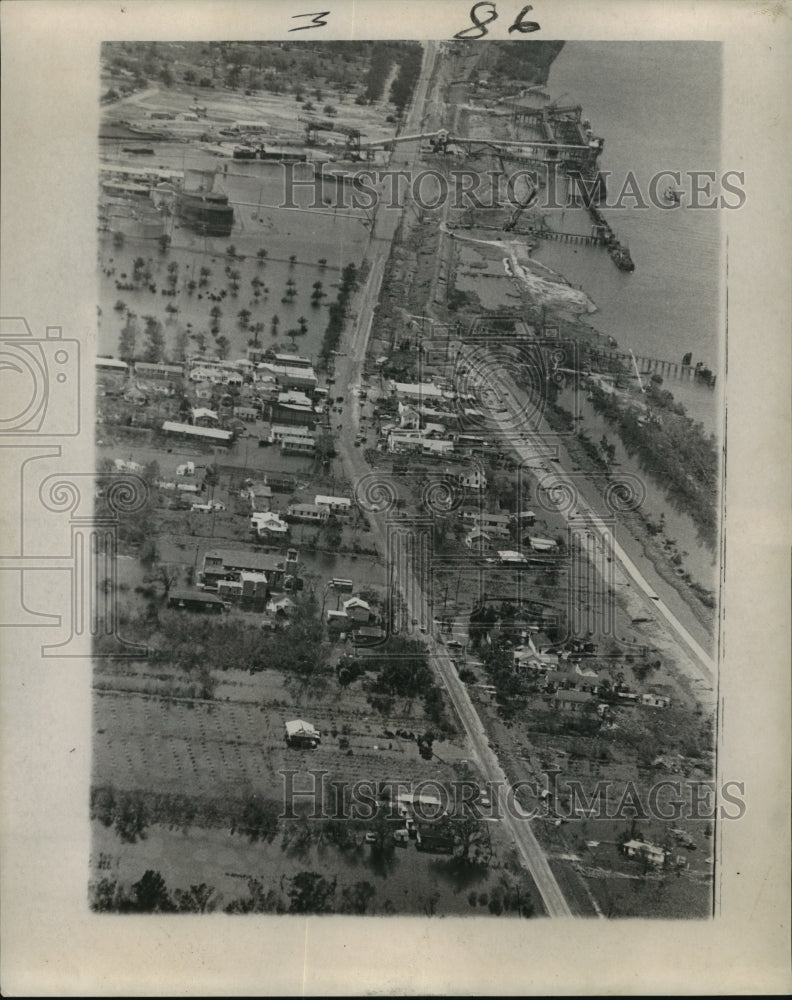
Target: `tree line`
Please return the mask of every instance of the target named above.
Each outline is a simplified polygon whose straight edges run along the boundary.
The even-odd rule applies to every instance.
[[[336,300],[330,304],[328,312],[328,324],[323,339],[319,354],[322,364],[326,366],[339,345],[346,321],[350,299],[358,283],[358,272],[353,262],[342,268],[341,280]]]
[[[646,398],[654,410],[650,419],[645,419],[641,413],[597,386],[590,386],[592,403],[596,411],[617,428],[621,440],[629,455],[637,455],[642,468],[666,488],[668,493],[691,518],[709,546],[714,548],[717,532],[718,453],[714,437],[705,435],[701,424],[694,423],[669,392],[651,384],[646,390]]]
[[[283,877],[272,887],[268,887],[259,879],[248,879],[246,894],[224,904],[222,895],[205,883],[193,884],[188,888],[171,890],[162,874],[154,869],[147,869],[138,881],[129,886],[107,877],[94,881],[89,888],[89,899],[92,910],[102,913],[157,913],[161,914],[225,912],[231,914],[261,913],[298,914],[338,913],[362,915],[367,912],[376,894],[374,886],[365,879],[339,889],[335,877],[331,879],[313,871],[302,871],[292,877]]]

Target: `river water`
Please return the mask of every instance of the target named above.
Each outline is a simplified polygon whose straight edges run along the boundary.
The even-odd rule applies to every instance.
[[[665,386],[709,432],[717,432],[721,422],[720,392],[723,385],[722,209],[690,209],[692,183],[687,171],[721,171],[720,144],[721,96],[721,48],[717,42],[577,42],[568,42],[551,68],[547,91],[562,104],[581,104],[595,134],[605,139],[600,168],[610,172],[607,203],[616,203],[631,170],[647,203],[650,179],[661,170],[677,170],[682,174],[683,206],[669,211],[650,205],[641,209],[626,195],[622,206],[602,209],[618,237],[629,246],[635,265],[634,273],[621,273],[603,250],[546,242],[532,255],[584,289],[599,309],[587,319],[595,328],[616,338],[621,349],[631,349],[638,355],[679,362],[687,351],[720,375],[716,392],[699,385],[667,379]],[[549,212],[547,221],[555,228],[573,230],[569,213]],[[663,179],[657,187],[661,194],[670,182]]]
[[[647,203],[650,179],[663,169],[682,173],[683,207],[669,211],[650,205],[640,209],[630,197],[623,197],[623,207],[602,208],[618,237],[628,245],[636,266],[633,273],[620,272],[603,250],[545,242],[531,255],[583,289],[599,308],[585,320],[616,339],[622,350],[632,349],[637,355],[679,362],[687,351],[719,374],[715,390],[666,375],[664,384],[706,430],[719,436],[722,423],[724,299],[721,210],[687,209],[692,185],[686,171],[720,171],[721,53],[718,44],[693,42],[568,42],[551,69],[547,91],[561,104],[581,104],[595,134],[605,137],[600,169],[610,172],[607,205],[617,201],[631,170]],[[668,504],[663,486],[644,477],[647,487],[646,513],[655,520],[664,512],[667,536],[675,538],[685,555],[683,563],[694,579],[708,587],[713,587],[716,557],[700,537],[690,517]],[[585,425],[594,441],[604,433],[616,446],[621,469],[642,472],[619,444],[616,433],[585,403]],[[590,222],[582,211],[549,211],[548,222],[555,229],[586,232]],[[668,181],[657,186],[662,194]]]

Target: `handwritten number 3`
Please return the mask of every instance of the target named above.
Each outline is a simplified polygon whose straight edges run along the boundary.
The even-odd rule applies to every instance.
[[[290,32],[318,27],[324,27],[328,22],[322,19],[328,17],[331,11],[325,11],[321,12],[316,12],[293,15],[291,19],[303,17],[312,17],[311,23],[289,29]]]
[[[488,34],[487,26],[496,20],[498,16],[494,3],[484,0],[473,5],[470,12],[471,26],[458,32],[454,35],[454,39],[479,39]],[[533,9],[532,5],[525,5],[508,30],[509,35],[515,31],[524,34],[530,33],[540,30],[540,25],[534,21],[523,21],[524,16]],[[486,20],[480,20],[478,13],[481,8],[488,8]]]

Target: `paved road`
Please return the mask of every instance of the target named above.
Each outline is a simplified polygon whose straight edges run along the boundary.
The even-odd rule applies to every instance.
[[[342,416],[338,450],[351,481],[355,483],[371,472],[354,440],[359,428],[360,405],[357,393],[371,329],[373,311],[379,298],[383,274],[400,213],[381,209],[365,259],[371,268],[366,284],[356,297],[353,325],[345,342],[345,353],[336,358],[336,387],[348,397]],[[492,783],[495,789],[507,787],[506,776],[489,744],[486,732],[448,653],[431,635],[426,635],[426,643],[433,666],[443,682],[464,729],[474,757],[486,781]],[[513,838],[521,858],[532,877],[549,916],[571,916],[572,912],[552,872],[528,820],[520,820],[501,809],[504,824]],[[408,134],[420,131],[424,114],[424,106],[436,57],[436,43],[428,42],[425,49],[422,72],[404,130]],[[401,591],[406,603],[405,612],[410,618],[425,622],[430,604],[417,579],[401,582]],[[385,516],[368,513],[368,519],[383,554],[387,552]],[[399,159],[415,163],[420,151],[418,142],[397,146]]]

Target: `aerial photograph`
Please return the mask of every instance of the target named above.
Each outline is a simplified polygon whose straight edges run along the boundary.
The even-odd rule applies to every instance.
[[[99,579],[104,619],[93,640],[89,908],[100,913],[329,914],[539,920],[545,917],[709,919],[715,911],[718,827],[742,808],[734,792],[716,787],[725,369],[722,211],[741,205],[740,180],[721,167],[722,46],[717,42],[475,41],[108,41],[101,44],[97,211],[96,506],[117,533]]]

